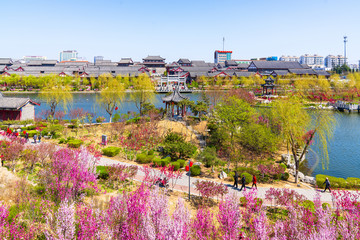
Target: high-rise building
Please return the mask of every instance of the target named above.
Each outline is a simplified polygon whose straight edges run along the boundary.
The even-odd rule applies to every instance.
[[[301,56],[300,57],[300,64],[306,64],[310,66],[323,66],[324,64],[324,58],[315,54],[313,55],[306,54]]]
[[[46,60],[47,58],[44,56],[24,56],[23,59],[25,62],[36,61]]]
[[[325,66],[330,69],[331,69],[337,66],[341,66],[345,64],[346,63],[345,58],[344,56],[340,55],[335,56],[333,55],[328,55],[325,59]]]
[[[78,57],[78,52],[75,50],[68,50],[60,52],[60,62],[63,61],[77,61]]]
[[[284,55],[280,57],[279,60],[279,61],[283,61],[296,62],[300,62],[300,58],[295,56],[284,56]]]
[[[224,51],[216,50],[214,53],[214,61],[215,65],[217,63],[225,63],[225,61],[227,61],[231,60],[232,51]]]
[[[96,63],[98,61],[103,61],[104,59],[104,57],[102,56],[94,56],[94,63]]]

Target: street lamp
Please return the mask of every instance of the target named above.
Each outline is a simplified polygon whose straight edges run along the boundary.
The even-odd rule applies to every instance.
[[[188,164],[189,168],[189,201],[190,199],[190,178],[191,174],[190,167],[191,161],[190,159]]]

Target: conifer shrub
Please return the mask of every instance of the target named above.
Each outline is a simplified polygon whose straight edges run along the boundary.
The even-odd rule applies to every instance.
[[[180,159],[178,159],[177,161],[179,164],[181,169],[182,168],[185,166],[186,160]]]
[[[194,165],[190,168],[191,176],[199,176],[201,174],[201,170],[200,166],[196,165]]]
[[[173,162],[169,164],[173,166],[173,170],[175,171],[179,169],[180,167],[180,163],[178,162]]]
[[[245,172],[240,175],[241,177],[245,176],[246,182],[248,184],[252,182],[252,175],[246,172]]]
[[[112,146],[108,146],[110,147],[107,147],[103,149],[102,150],[103,155],[110,157],[113,157],[119,154],[121,149],[122,148]]]
[[[78,139],[71,139],[73,140],[69,140],[68,143],[67,141],[68,147],[75,148],[79,148],[83,143],[83,141]]]

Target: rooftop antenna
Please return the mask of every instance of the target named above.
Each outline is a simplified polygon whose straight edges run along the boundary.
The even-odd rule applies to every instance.
[[[345,61],[345,65],[347,65],[346,50],[346,44],[348,40],[347,41],[347,36],[344,36],[344,53]]]
[[[224,50],[225,38],[223,36],[223,52]]]

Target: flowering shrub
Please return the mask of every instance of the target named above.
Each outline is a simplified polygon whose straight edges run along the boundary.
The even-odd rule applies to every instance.
[[[224,185],[221,183],[217,183],[213,181],[201,181],[197,180],[194,184],[197,191],[199,191],[200,194],[203,198],[203,204],[211,198],[217,196],[223,196],[228,192],[228,188]]]
[[[260,172],[262,176],[263,181],[265,177],[269,177],[273,179],[280,179],[282,173],[284,173],[284,169],[282,166],[278,165],[270,164],[266,165],[260,164],[258,167],[258,169]]]
[[[118,189],[123,186],[127,179],[131,179],[135,177],[139,168],[136,166],[127,166],[119,164],[117,165],[108,166],[107,168],[109,176],[107,180],[106,182],[105,180],[106,185],[115,189]]]
[[[80,150],[73,150],[65,148],[57,151],[53,154],[53,157],[49,164],[40,174],[41,183],[45,188],[48,194],[58,203],[66,199],[73,200],[80,196],[80,193],[87,188],[91,188],[97,191],[96,171],[95,166],[97,159],[84,148]]]

